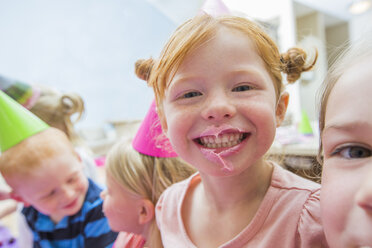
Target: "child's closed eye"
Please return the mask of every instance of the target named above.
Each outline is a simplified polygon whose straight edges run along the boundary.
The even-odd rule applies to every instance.
[[[77,177],[75,176],[70,178],[69,178],[67,182],[67,183],[71,184],[69,183],[74,183],[76,181]]]
[[[341,156],[342,158],[351,159],[360,159],[369,157],[372,155],[372,151],[369,149],[362,146],[352,145],[346,145],[348,146],[343,146],[335,149],[331,154],[331,156]]]
[[[56,194],[56,190],[53,190],[49,192],[43,197],[44,199],[47,198],[51,197]]]

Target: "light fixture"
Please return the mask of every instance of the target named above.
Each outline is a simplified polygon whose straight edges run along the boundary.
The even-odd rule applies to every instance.
[[[372,4],[371,5],[371,0],[353,0],[349,7],[349,12],[352,14],[356,15],[361,14],[365,12],[370,8]]]

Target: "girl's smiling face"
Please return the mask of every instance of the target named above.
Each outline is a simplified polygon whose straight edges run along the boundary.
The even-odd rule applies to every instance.
[[[171,81],[166,91],[163,106],[166,123],[165,129],[175,150],[179,156],[196,167],[202,172],[212,175],[223,175],[240,172],[259,160],[269,149],[274,139],[276,126],[280,123],[285,115],[287,95],[281,97],[277,106],[274,83],[254,45],[248,37],[239,31],[221,26],[213,38],[202,44],[186,56]]]
[[[371,83],[372,73],[371,67],[372,57],[370,56],[351,67],[342,75],[335,85],[329,97],[326,109],[325,126],[322,137],[324,161],[322,180],[321,205],[324,228],[330,247],[372,247],[372,140],[372,81]]]

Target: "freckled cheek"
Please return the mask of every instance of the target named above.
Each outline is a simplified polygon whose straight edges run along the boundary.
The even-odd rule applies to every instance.
[[[186,123],[184,121],[183,123],[179,123],[176,125],[172,125],[172,128],[168,129],[168,136],[172,145],[173,149],[178,153],[180,153],[180,151],[184,150],[187,145],[190,140],[188,140],[188,134],[189,130],[186,126],[182,125]]]
[[[187,132],[188,120],[186,119],[181,115],[171,115],[166,119],[167,131],[166,133],[168,137],[171,141],[172,142],[179,140],[181,137],[185,137],[186,134],[187,136]]]
[[[265,147],[265,149],[269,149],[273,142],[274,142],[276,131],[276,127],[274,122],[273,121],[275,120],[270,120],[269,122],[266,118],[266,121],[262,121],[254,124],[256,124],[255,126],[257,134],[257,142],[262,145],[261,146]]]

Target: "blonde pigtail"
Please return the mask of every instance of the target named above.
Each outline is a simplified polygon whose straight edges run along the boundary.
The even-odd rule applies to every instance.
[[[152,68],[154,65],[154,60],[151,58],[147,59],[140,59],[136,61],[135,66],[135,72],[138,78],[139,78],[145,81],[148,81],[149,78],[151,73]]]
[[[282,53],[280,57],[280,69],[283,73],[287,74],[287,81],[291,84],[297,81],[300,77],[302,72],[308,71],[312,69],[314,66],[316,62],[318,57],[318,53],[316,49],[316,51],[315,56],[311,63],[307,63],[307,55],[305,51],[303,49],[299,48],[290,48],[286,53]]]
[[[65,93],[67,94],[63,94],[60,98],[60,105],[61,113],[63,113],[63,121],[65,125],[67,134],[73,144],[78,145],[83,145],[83,143],[80,137],[76,132],[74,128],[74,124],[78,122],[81,118],[85,110],[84,103],[83,99],[77,94],[73,93]],[[77,114],[77,116],[75,120],[71,119],[73,114]]]
[[[83,99],[78,95],[74,93],[63,94],[60,100],[62,109],[62,112],[66,115],[70,117],[74,114],[78,114],[77,118],[72,122],[74,123],[78,122],[81,118],[85,110],[84,103]]]

